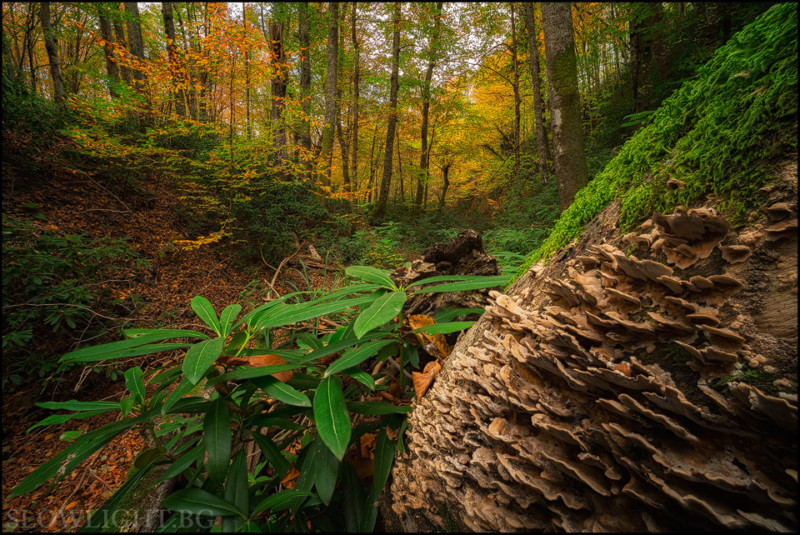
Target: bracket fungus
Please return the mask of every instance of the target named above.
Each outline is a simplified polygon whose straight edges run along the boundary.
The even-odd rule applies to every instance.
[[[444,364],[442,373],[409,415],[409,451],[399,454],[392,485],[393,512],[437,518],[438,504],[446,504],[462,525],[475,531],[620,531],[718,529],[797,531],[797,396],[773,396],[741,381],[730,381],[724,390],[715,379],[733,374],[767,346],[760,333],[728,309],[746,282],[707,266],[679,276],[665,263],[628,256],[612,244],[589,244],[568,269],[542,269],[525,299],[494,292],[467,348],[460,341]],[[681,209],[670,215],[653,214],[659,235],[627,237],[638,245],[648,241],[650,253],[662,248],[669,262],[687,270],[717,246],[728,232],[729,224],[711,209]],[[743,246],[722,246],[722,256],[731,264],[743,262],[754,250]],[[426,498],[405,497],[422,489]]]

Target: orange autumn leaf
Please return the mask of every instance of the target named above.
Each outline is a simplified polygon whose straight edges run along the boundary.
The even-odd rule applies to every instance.
[[[281,481],[283,485],[290,489],[294,488],[295,483],[300,473],[293,463],[289,471],[284,477]]]
[[[420,332],[413,334],[420,346],[433,356],[437,358],[443,358],[449,355],[453,348],[447,342],[443,334],[436,334],[432,335]],[[421,314],[419,315],[412,315],[408,316],[408,324],[412,330],[432,325],[436,323],[433,317]]]
[[[229,366],[243,366],[260,367],[272,365],[286,364],[286,361],[281,357],[277,355],[267,354],[262,355],[255,355],[244,358],[223,356],[216,361]],[[285,371],[276,373],[271,375],[280,381],[285,383],[293,377],[294,373],[291,371]]]
[[[69,510],[75,507],[78,503],[77,499],[76,501],[69,502],[69,504],[65,506],[64,510]]]
[[[417,400],[419,401],[432,383],[435,377],[441,369],[441,365],[436,361],[427,363],[422,373],[418,372],[412,372],[412,378]]]

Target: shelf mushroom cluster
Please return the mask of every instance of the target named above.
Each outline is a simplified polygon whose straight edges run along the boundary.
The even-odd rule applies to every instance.
[[[784,532],[797,530],[797,395],[771,395],[741,381],[728,381],[725,393],[710,385],[735,371],[749,340],[720,309],[724,300],[742,290],[741,282],[723,273],[679,277],[673,268],[659,261],[628,256],[611,244],[589,245],[590,256],[578,256],[562,278],[545,281],[551,304],[535,310],[527,308],[525,295],[513,297],[493,291],[486,316],[492,327],[463,352],[458,346],[446,366],[446,374],[459,379],[434,386],[410,415],[412,464],[414,494],[433,497],[429,502],[395,501],[396,513],[409,506],[434,511],[437,503],[459,503],[459,520],[470,530],[663,531],[694,529],[754,529]],[[688,267],[711,254],[727,234],[729,224],[710,209],[679,210],[670,215],[655,214],[650,234],[625,236],[642,251],[663,251],[671,265]],[[744,262],[750,248],[734,245],[720,251],[728,263]]]

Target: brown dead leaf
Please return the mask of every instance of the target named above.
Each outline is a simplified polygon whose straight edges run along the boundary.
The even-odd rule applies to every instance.
[[[443,334],[436,334],[432,335],[420,332],[413,334],[420,346],[433,356],[437,358],[444,358],[448,356],[453,349],[447,342]],[[431,325],[436,323],[433,317],[421,314],[419,315],[412,315],[408,316],[408,322],[409,326],[412,330]]]
[[[360,437],[360,449],[361,457],[365,459],[369,459],[371,455],[371,451],[374,451],[374,447],[377,436],[377,431],[372,433],[366,433]]]
[[[255,355],[244,358],[223,356],[217,360],[218,363],[225,364],[229,366],[239,366],[239,365],[255,367],[259,367],[282,364],[286,364],[286,361],[281,357],[277,355],[267,354],[262,355]],[[293,378],[294,371],[285,371],[277,373],[271,375],[280,381],[285,383]]]
[[[425,367],[422,373],[418,372],[412,372],[412,378],[417,400],[421,400],[426,391],[432,383],[435,377],[441,369],[441,365],[436,361],[430,361]]]

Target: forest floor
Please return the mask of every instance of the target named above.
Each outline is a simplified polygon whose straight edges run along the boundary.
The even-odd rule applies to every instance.
[[[114,297],[94,304],[93,313],[100,317],[114,318],[110,325],[129,328],[199,328],[189,304],[194,295],[203,295],[219,310],[231,303],[242,303],[245,311],[261,302],[296,289],[318,288],[332,279],[330,269],[311,260],[309,248],[303,243],[291,260],[277,267],[279,272],[263,263],[245,266],[234,260],[233,244],[219,243],[192,249],[176,247],[174,241],[188,239],[176,213],[181,202],[158,177],[147,177],[132,194],[115,194],[91,176],[65,170],[47,154],[35,155],[32,168],[42,170],[36,174],[14,165],[3,165],[3,212],[34,223],[39,229],[48,229],[62,235],[83,233],[93,237],[130,237],[129,245],[152,264],[147,268],[131,265],[124,278],[102,282],[103,295]],[[85,522],[87,512],[97,509],[125,480],[133,459],[146,445],[146,438],[134,431],[125,432],[103,447],[52,489],[44,486],[29,494],[7,500],[10,491],[40,464],[69,445],[58,438],[66,431],[79,430],[87,432],[114,421],[119,415],[112,412],[56,426],[39,427],[27,434],[26,430],[51,412],[34,406],[36,401],[93,400],[118,401],[127,392],[120,374],[95,373],[77,366],[50,380],[43,389],[41,381],[30,380],[19,385],[7,384],[2,397],[2,472],[3,532],[74,531]],[[181,351],[128,359],[123,368],[139,365],[145,372],[182,358]],[[52,351],[53,360],[71,349],[40,335],[30,342],[37,351]],[[15,143],[24,144],[26,140],[11,139],[6,149],[13,151]],[[44,218],[32,219],[30,209],[32,205]],[[113,341],[113,330],[101,340]],[[302,259],[308,269],[295,264]]]

